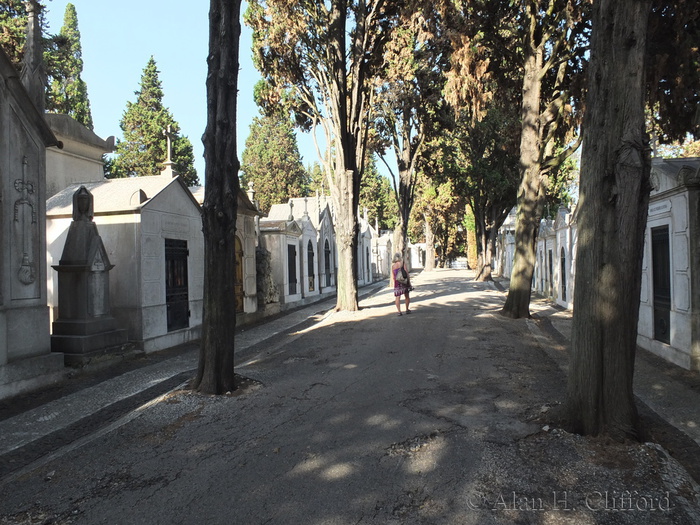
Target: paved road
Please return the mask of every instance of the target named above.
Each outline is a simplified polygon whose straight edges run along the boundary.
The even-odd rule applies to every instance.
[[[182,391],[136,392],[132,385],[178,383],[195,367],[195,349],[181,348],[169,357],[1,420],[4,472],[0,481],[0,523],[241,523],[476,523],[697,523],[698,490],[689,475],[659,447],[592,442],[545,426],[540,418],[563,398],[567,314],[540,302],[532,305],[540,320],[507,320],[498,315],[504,296],[493,284],[472,283],[466,271],[444,270],[416,277],[412,316],[397,317],[390,290],[382,289],[362,300],[360,312],[328,313],[321,304],[277,321],[237,335],[237,373],[251,379],[251,387],[230,396],[209,397]],[[600,500],[590,497],[611,490],[648,495],[655,504],[671,501],[663,512],[607,512]],[[116,412],[80,435],[81,411],[97,414],[114,409],[114,403],[132,403],[140,395],[139,406]],[[682,427],[699,421],[697,403],[682,416]],[[29,452],[44,440],[51,445],[35,458]],[[49,422],[63,419],[69,425],[53,431]],[[65,444],[55,443],[63,431]]]

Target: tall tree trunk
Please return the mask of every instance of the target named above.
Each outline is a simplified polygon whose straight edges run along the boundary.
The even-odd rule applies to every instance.
[[[357,200],[353,198],[354,170],[344,170],[336,175],[336,187],[332,187],[332,194],[336,204],[336,216],[337,220],[336,229],[336,241],[338,257],[337,294],[336,310],[356,311],[358,307],[357,268],[357,258],[356,254],[358,234],[359,229],[356,212],[358,207]]]
[[[481,248],[481,254],[478,260],[477,273],[475,281],[483,282],[492,281],[493,264],[492,263],[495,250],[497,231],[499,230],[492,228],[487,228],[482,231],[479,237],[479,240]]]
[[[518,195],[518,208],[516,218],[515,249],[513,266],[507,298],[501,313],[507,317],[516,318],[529,317],[529,306],[531,295],[531,282],[534,271],[536,242],[540,220],[544,206],[545,188],[540,165],[541,130],[539,121],[541,97],[541,74],[543,57],[543,49],[531,36],[524,70],[522,114],[522,128],[520,152],[521,164],[521,182]]]
[[[397,251],[405,255],[408,247],[408,228],[411,212],[414,202],[415,188],[416,182],[414,165],[416,157],[420,148],[417,147],[411,148],[410,143],[410,137],[404,137],[402,150],[395,146],[395,152],[399,156],[398,165],[399,181],[398,198],[399,216],[400,244]]]
[[[424,269],[426,271],[431,271],[435,269],[435,235],[431,225],[429,215],[423,213],[424,223],[424,229],[426,249]]]
[[[204,288],[202,333],[197,374],[191,386],[206,394],[221,394],[235,389],[234,372],[235,297],[234,290],[235,266],[235,247],[234,243],[239,185],[238,175],[239,165],[236,147],[236,103],[239,62],[240,12],[241,0],[211,0],[209,16],[209,45],[207,86],[207,125],[203,138],[205,162],[205,196],[202,212],[204,243]]]
[[[477,240],[475,228],[475,224],[472,228],[471,224],[473,223],[473,220],[467,228],[467,257],[468,265],[469,269],[476,269],[478,264],[478,255]],[[474,218],[474,214],[469,207],[466,212],[471,215],[472,218]]]
[[[599,0],[594,3],[593,30],[591,42],[591,56],[580,180],[576,285],[572,339],[572,353],[566,409],[573,430],[594,435],[604,433],[617,438],[638,437],[638,416],[633,395],[633,379],[644,240],[649,199],[651,162],[644,117],[644,68],[648,16],[652,0]]]
[[[394,236],[394,252],[397,253],[404,254],[407,247],[407,226],[404,222],[403,215],[399,213],[398,223],[396,226],[396,232]]]

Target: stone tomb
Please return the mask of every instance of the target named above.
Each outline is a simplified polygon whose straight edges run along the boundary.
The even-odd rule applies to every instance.
[[[119,325],[127,329],[129,342],[146,353],[158,351],[198,339],[201,331],[203,288],[203,239],[200,207],[179,176],[175,178],[166,171],[165,175],[115,179],[84,184],[94,197],[95,214],[94,218],[114,269],[110,274],[109,292],[111,311]],[[58,263],[72,219],[72,197],[79,186],[73,185],[49,199],[47,203],[48,230],[47,247],[51,264]],[[57,299],[50,295],[49,305],[54,308],[58,305]],[[55,279],[51,279],[50,290],[55,288]]]
[[[40,96],[32,97],[32,93],[20,80],[18,73],[4,52],[0,49],[0,308],[0,398],[10,397],[61,379],[65,373],[62,356],[50,352],[49,317],[46,288],[45,221],[45,200],[46,148],[58,145],[58,141],[43,119],[43,108],[36,106],[33,99],[42,100]],[[32,56],[27,52],[25,59]]]
[[[126,329],[119,329],[116,321],[110,314],[109,291],[109,272],[113,267],[93,219],[94,212],[93,197],[84,185],[73,194],[73,220],[69,228],[62,256],[58,265],[52,266],[58,273],[58,317],[53,323],[53,334],[51,340],[52,351],[64,353],[66,365],[84,365],[99,356],[121,350],[127,341]]]
[[[686,369],[700,370],[700,240],[700,157],[669,159],[653,158],[651,178],[653,187],[650,197],[648,220],[646,228],[637,343],[642,347]]]
[[[267,221],[283,221],[290,217],[290,209],[303,210],[302,219],[296,219],[296,223],[302,231],[302,236],[298,252],[303,255],[301,265],[302,271],[305,271],[304,296],[323,294],[335,291],[336,281],[337,256],[333,215],[329,196],[317,194],[315,197],[291,198],[287,204],[276,204],[272,206],[268,214]],[[314,244],[312,261],[314,279],[313,290],[309,290],[311,281],[309,277],[311,273],[308,266],[310,258],[309,241]]]

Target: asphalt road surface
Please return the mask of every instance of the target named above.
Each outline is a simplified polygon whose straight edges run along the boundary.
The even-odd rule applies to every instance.
[[[212,397],[177,389],[138,409],[106,431],[96,432],[77,446],[65,447],[34,467],[0,482],[0,523],[153,524],[355,524],[359,523],[496,524],[698,524],[698,490],[691,477],[661,448],[653,444],[615,443],[567,434],[546,424],[546,413],[563,399],[566,381],[559,365],[546,352],[547,339],[534,334],[525,320],[510,320],[498,315],[504,296],[492,283],[471,283],[469,272],[443,270],[415,277],[411,315],[397,316],[391,290],[384,289],[361,301],[361,311],[322,315],[293,330],[256,343],[237,356],[236,373],[246,379],[245,387],[231,395]]]

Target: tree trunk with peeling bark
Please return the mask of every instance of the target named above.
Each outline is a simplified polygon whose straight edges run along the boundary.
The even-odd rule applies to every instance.
[[[578,231],[576,287],[566,414],[572,430],[591,435],[606,434],[618,439],[639,437],[639,422],[633,394],[633,378],[641,282],[644,239],[649,200],[651,163],[644,117],[644,87],[647,23],[652,0],[601,0],[595,2],[587,105],[585,116],[577,226]]]
[[[529,317],[529,307],[531,295],[531,285],[535,262],[536,241],[545,198],[545,190],[540,163],[541,131],[539,123],[541,96],[541,82],[540,73],[542,68],[543,52],[541,47],[536,47],[527,57],[525,63],[523,89],[521,150],[521,183],[518,194],[518,204],[516,217],[515,252],[507,299],[501,311],[503,315],[513,318]]]
[[[435,268],[435,235],[430,222],[430,216],[424,212],[423,216],[424,222],[424,228],[426,251],[425,256],[424,271],[433,271]]]
[[[191,386],[205,394],[222,394],[235,389],[234,370],[235,298],[234,289],[235,265],[235,247],[234,243],[239,185],[238,176],[239,164],[236,147],[236,103],[239,62],[240,12],[241,0],[211,0],[209,16],[209,45],[207,87],[207,125],[203,138],[205,162],[205,196],[202,212],[204,243],[204,288],[202,333],[197,374]]]

